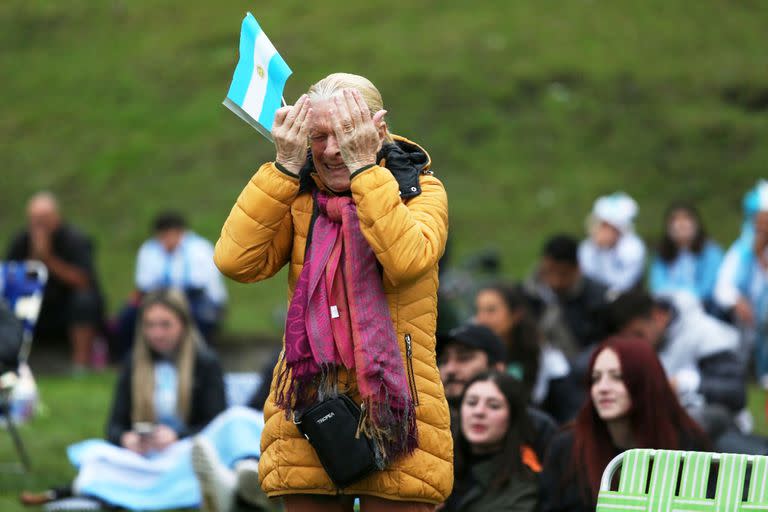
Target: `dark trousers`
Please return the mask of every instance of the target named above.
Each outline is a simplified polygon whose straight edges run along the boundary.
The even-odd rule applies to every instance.
[[[77,325],[87,325],[100,329],[103,324],[103,303],[100,295],[92,289],[72,290],[67,294],[54,297],[44,296],[41,308],[35,328],[35,338],[50,340],[68,340],[70,328]]]

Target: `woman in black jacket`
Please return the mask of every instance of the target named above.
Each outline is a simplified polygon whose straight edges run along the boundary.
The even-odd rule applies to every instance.
[[[526,395],[523,385],[514,377],[496,372],[479,374],[468,383],[461,400],[458,432],[454,439],[455,473],[454,490],[442,509],[445,512],[459,511],[464,512],[494,511],[499,512],[528,512],[536,510],[538,485],[536,475],[541,469],[538,459],[531,445],[533,434],[526,408]]]
[[[589,366],[589,396],[573,423],[553,439],[546,457],[542,476],[541,512],[578,512],[595,510],[602,473],[611,459],[623,451],[633,448],[645,448],[691,450],[699,451],[709,449],[710,443],[706,436],[680,405],[650,344],[641,339],[633,337],[614,337],[605,341],[594,351]]]
[[[114,444],[138,453],[164,449],[173,442],[198,432],[226,407],[222,370],[217,357],[204,343],[192,320],[186,301],[179,291],[170,290],[150,294],[143,302],[134,348],[130,359],[125,363],[118,381],[107,427],[107,439]],[[152,436],[144,435],[145,424],[152,425]]]
[[[147,294],[142,304],[137,325],[137,334],[131,358],[125,364],[118,380],[107,428],[108,443],[100,440],[89,440],[70,446],[68,452],[70,460],[80,471],[72,485],[38,494],[22,493],[22,503],[33,505],[73,495],[86,496],[129,509],[181,508],[200,504],[200,491],[191,466],[191,443],[183,439],[199,432],[226,408],[223,374],[217,357],[204,343],[194,324],[184,294],[171,289]],[[214,441],[221,436],[219,427],[207,434]],[[248,447],[249,451],[238,456],[253,454],[254,448]],[[141,492],[135,485],[141,480]],[[235,453],[228,445],[227,454]]]

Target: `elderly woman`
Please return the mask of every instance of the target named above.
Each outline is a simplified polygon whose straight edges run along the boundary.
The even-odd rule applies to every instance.
[[[215,261],[222,273],[242,283],[268,279],[289,263],[289,306],[283,352],[265,408],[265,425],[259,469],[262,487],[270,497],[283,497],[286,510],[352,510],[353,497],[360,497],[362,511],[387,510],[429,511],[448,497],[452,486],[452,447],[448,409],[435,361],[437,265],[446,244],[448,218],[445,188],[430,170],[430,158],[420,146],[388,132],[381,95],[371,82],[360,76],[337,73],[318,82],[293,105],[278,110],[273,127],[276,161],[264,164],[246,185],[225,223],[215,251]],[[327,474],[313,449],[290,418],[326,397],[344,394],[365,407],[359,429],[372,439],[380,469],[345,488],[337,488]]]

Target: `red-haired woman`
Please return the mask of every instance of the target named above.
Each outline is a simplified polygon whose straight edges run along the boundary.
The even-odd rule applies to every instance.
[[[605,341],[595,350],[589,365],[589,398],[584,404],[574,422],[554,438],[547,455],[542,476],[542,512],[594,510],[602,473],[609,461],[619,453],[631,448],[706,450],[710,446],[706,436],[679,404],[656,355],[650,345],[632,337],[614,337]]]

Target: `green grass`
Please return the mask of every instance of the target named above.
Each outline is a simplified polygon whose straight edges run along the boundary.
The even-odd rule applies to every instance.
[[[25,510],[18,503],[18,493],[23,489],[38,491],[53,486],[67,485],[77,475],[66,458],[66,446],[74,442],[90,438],[103,438],[115,380],[113,371],[99,375],[90,375],[82,378],[62,377],[41,377],[37,381],[44,406],[40,415],[20,428],[20,434],[29,453],[33,469],[28,475],[10,471],[8,467],[0,469],[0,511]],[[0,431],[0,464],[7,466],[17,459],[9,434]]]
[[[29,453],[34,468],[30,474],[10,473],[0,467],[0,510],[7,512],[26,510],[18,504],[18,494],[22,489],[40,490],[53,486],[65,485],[75,477],[75,471],[67,461],[65,452],[67,445],[87,438],[102,437],[111,400],[115,376],[112,371],[99,375],[91,375],[78,379],[67,377],[39,377],[38,382],[44,405],[43,413],[19,429]],[[768,435],[765,413],[766,394],[752,385],[749,389],[749,407],[755,419],[756,431],[764,435]],[[0,466],[16,460],[10,438],[5,432],[0,431]]]
[[[0,127],[0,233],[8,235],[22,224],[25,198],[42,187],[59,193],[67,216],[93,233],[99,244],[98,264],[114,311],[131,289],[135,253],[155,212],[168,206],[185,210],[196,230],[214,240],[235,198],[255,167],[274,156],[272,147],[221,105],[236,62],[240,19],[251,9],[294,71],[285,94],[290,101],[328,72],[344,70],[366,75],[381,88],[393,130],[425,145],[450,197],[452,242],[458,258],[490,244],[503,252],[505,274],[516,278],[529,271],[542,240],[555,229],[582,233],[584,218],[596,195],[622,189],[637,197],[641,206],[638,229],[648,238],[656,236],[663,207],[674,198],[687,197],[699,203],[714,236],[725,245],[735,238],[740,222],[740,197],[762,175],[768,158],[768,70],[765,61],[768,3],[755,0],[737,2],[665,0],[532,2],[433,0],[305,3],[293,1],[262,3],[232,1],[126,0],[6,0],[0,4],[0,97],[4,98]],[[278,333],[270,312],[285,301],[284,277],[254,287],[231,284],[229,331]]]

